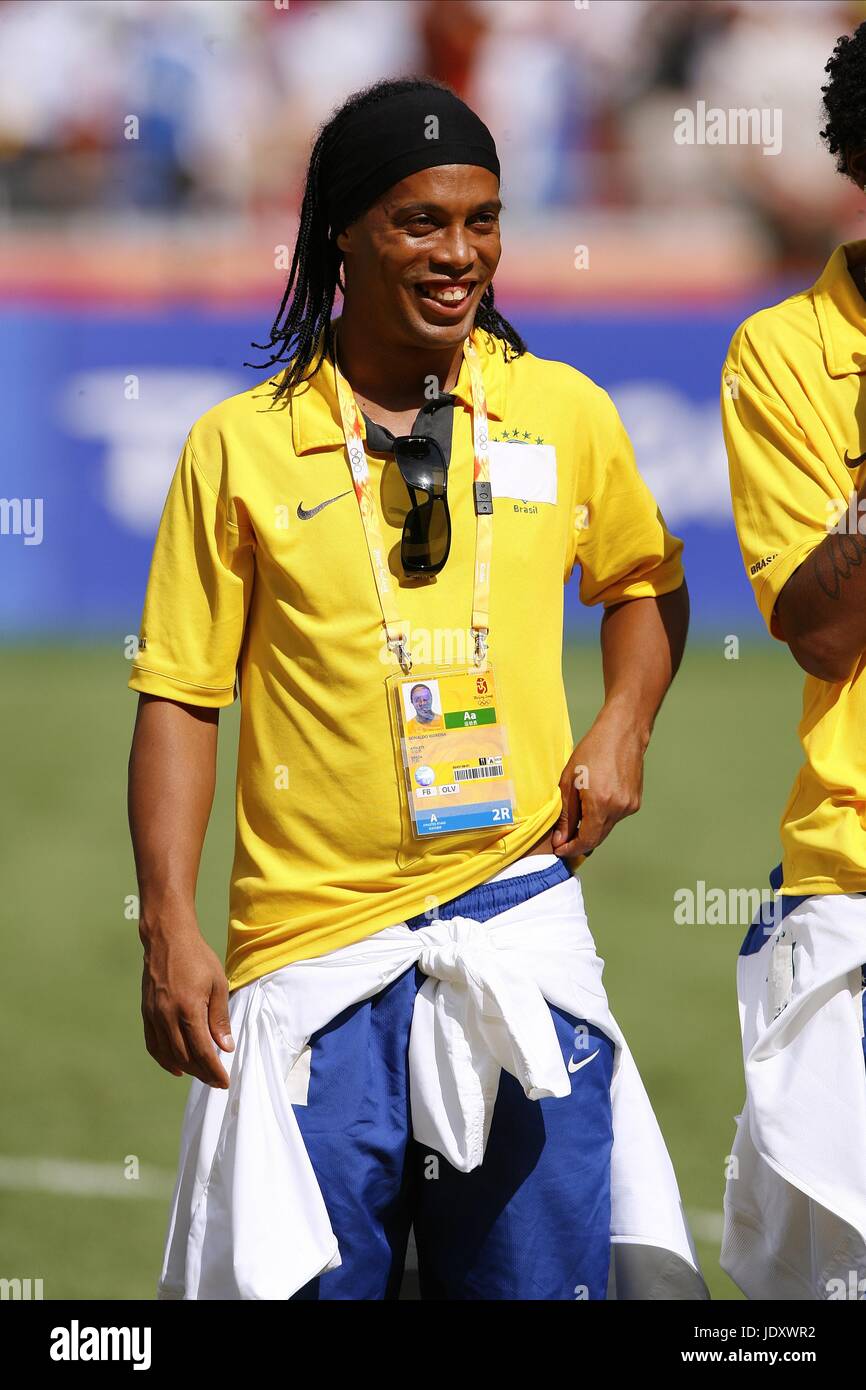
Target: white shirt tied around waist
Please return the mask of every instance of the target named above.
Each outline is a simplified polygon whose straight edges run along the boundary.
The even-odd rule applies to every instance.
[[[193,1080],[184,1120],[178,1173],[158,1297],[188,1299],[287,1299],[314,1277],[341,1264],[337,1241],[294,1113],[287,1080],[312,1035],[355,1002],[374,996],[415,964],[428,976],[416,995],[409,1039],[409,1072],[412,1128],[415,1139],[440,1153],[459,1171],[469,1172],[482,1163],[502,1068],[517,1078],[529,1099],[569,1095],[572,1085],[547,1004],[599,1027],[615,1043],[613,1102],[615,1140],[612,1161],[613,1239],[661,1247],[696,1265],[669,1157],[634,1062],[609,1009],[577,879],[570,878],[483,923],[463,917],[435,921],[413,932],[404,922],[323,956],[292,963],[237,990],[229,1001],[235,1052],[222,1057],[231,1077],[228,1092]]]
[[[863,1297],[866,1277],[866,1074],[864,1067],[861,965],[866,961],[866,896],[838,894],[809,896],[773,930],[759,951],[738,958],[738,984],[747,1098],[737,1129],[725,1198],[725,1230],[720,1264],[751,1299],[819,1300]]]

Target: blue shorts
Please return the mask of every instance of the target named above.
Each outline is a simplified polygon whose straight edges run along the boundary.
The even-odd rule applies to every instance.
[[[528,1100],[516,1079],[503,1070],[483,1164],[469,1174],[456,1171],[441,1155],[421,1146],[412,1138],[408,1084],[408,1043],[415,997],[426,977],[415,965],[378,994],[351,1006],[310,1038],[311,1066],[307,1103],[293,1108],[339,1243],[343,1265],[312,1280],[292,1297],[296,1300],[378,1300],[398,1298],[410,1229],[415,1228],[421,1299],[466,1300],[565,1300],[606,1298],[610,1254],[610,1161],[612,1138],[610,1089],[614,1051],[612,1042],[596,1028],[549,1006],[566,1062],[573,1059],[577,1028],[581,1028],[580,1047],[595,1055],[592,1064],[571,1069],[572,1091],[568,1097]],[[559,862],[551,867],[477,887],[437,909],[435,916],[446,919],[460,915],[484,922],[567,879],[569,869]],[[423,913],[407,922],[414,931],[430,923]]]

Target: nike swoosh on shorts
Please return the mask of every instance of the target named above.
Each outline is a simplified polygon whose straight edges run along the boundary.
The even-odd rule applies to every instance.
[[[579,1063],[574,1063],[572,1058],[569,1059],[567,1066],[569,1073],[573,1073],[578,1071],[587,1065],[599,1054],[600,1049],[596,1049],[596,1051]]]
[[[302,502],[299,502],[297,509],[297,516],[302,520],[307,520],[314,516],[325,507],[344,496],[349,494],[350,489],[343,493],[339,494],[320,503],[310,509],[304,509]]]
[[[866,453],[862,454],[857,458],[854,459],[850,458],[846,450],[844,457],[844,462],[849,469],[855,469],[863,464],[866,460]]]

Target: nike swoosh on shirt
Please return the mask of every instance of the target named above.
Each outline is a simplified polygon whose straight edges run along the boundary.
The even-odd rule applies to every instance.
[[[850,458],[846,450],[844,457],[844,462],[849,469],[855,469],[862,465],[866,460],[866,453],[862,454],[857,458],[854,459]]]
[[[297,515],[299,519],[304,520],[310,519],[324,508],[343,496],[348,495],[351,490],[347,490],[346,492],[339,494],[320,503],[310,509],[305,509],[300,501],[297,508]]]
[[[598,1049],[592,1054],[579,1063],[574,1063],[573,1058],[569,1059],[567,1066],[569,1073],[573,1073],[578,1071],[587,1065],[599,1054],[600,1049]]]

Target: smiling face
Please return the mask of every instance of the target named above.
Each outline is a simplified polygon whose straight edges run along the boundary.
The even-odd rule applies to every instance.
[[[371,208],[336,239],[345,259],[346,302],[354,314],[362,315],[373,339],[390,345],[426,349],[458,347],[470,332],[481,296],[492,279],[501,255],[499,220],[500,205],[498,179],[491,171],[477,166],[449,165],[414,173],[389,189]]]
[[[428,687],[424,686],[418,686],[413,689],[410,696],[411,701],[419,717],[424,718],[429,717],[432,711],[432,694]]]

